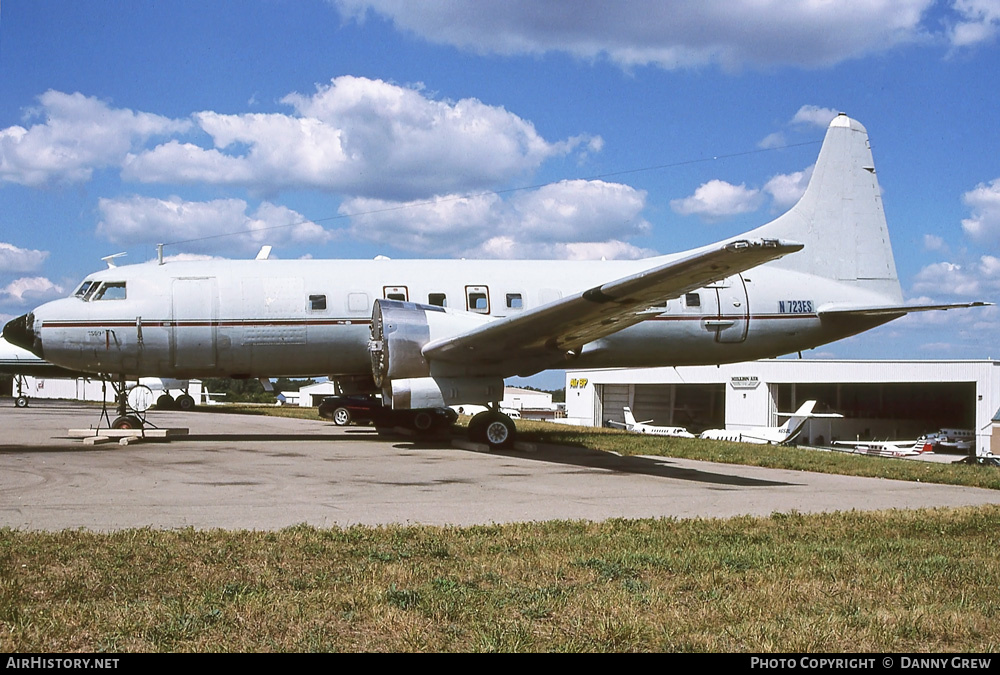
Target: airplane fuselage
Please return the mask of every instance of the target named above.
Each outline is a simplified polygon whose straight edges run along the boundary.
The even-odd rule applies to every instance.
[[[150,263],[106,269],[89,276],[73,296],[40,306],[28,320],[45,359],[64,368],[132,377],[149,376],[187,378],[217,376],[251,377],[362,376],[372,373],[368,348],[373,301],[382,297],[436,306],[497,318],[518,314],[608,281],[648,269],[648,261],[333,260],[253,260]],[[587,344],[573,356],[561,355],[531,369],[665,366],[735,362],[795,352],[845,337],[885,322],[889,317],[856,318],[849,321],[820,320],[817,309],[826,304],[859,300],[859,288],[822,277],[763,266],[670,300],[650,310],[652,318]]]

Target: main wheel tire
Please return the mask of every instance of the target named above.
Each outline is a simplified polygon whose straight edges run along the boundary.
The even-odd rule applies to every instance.
[[[185,411],[189,411],[194,409],[195,405],[194,398],[187,394],[183,394],[176,399],[176,404],[179,409]]]
[[[173,397],[168,394],[162,394],[157,398],[156,405],[157,409],[164,410],[170,410],[176,408],[176,402]]]
[[[510,447],[513,443],[516,435],[516,427],[511,417],[496,411],[485,411],[474,416],[469,425],[469,435],[473,441],[486,443],[492,449],[501,449]]]
[[[345,426],[350,424],[352,418],[349,410],[344,407],[340,407],[335,409],[331,417],[335,425],[340,426]]]
[[[16,397],[15,402],[15,406],[19,408],[24,408],[28,406],[29,400],[27,396],[21,396]]]
[[[423,434],[433,431],[436,425],[434,415],[430,412],[426,410],[418,410],[413,413],[410,422],[411,427],[419,433]]]

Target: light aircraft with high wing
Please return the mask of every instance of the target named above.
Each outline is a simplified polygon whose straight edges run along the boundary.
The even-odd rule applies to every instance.
[[[772,427],[752,427],[745,430],[713,429],[704,431],[699,437],[703,439],[719,440],[759,444],[783,445],[792,442],[800,433],[806,422],[811,418],[843,418],[840,413],[817,413],[813,412],[817,402],[813,399],[805,402],[793,413],[776,413],[780,416],[785,416],[789,418],[783,425]]]
[[[344,392],[381,392],[386,405],[407,415],[418,428],[432,418],[411,412],[457,404],[492,404],[470,422],[470,436],[498,448],[510,444],[515,434],[514,421],[496,409],[505,377],[530,375],[548,369],[580,369],[728,363],[793,353],[854,335],[913,312],[987,304],[979,302],[916,306],[903,303],[867,133],[860,123],[842,114],[831,122],[807,189],[796,205],[773,221],[747,233],[689,251],[635,261],[365,260],[250,260],[164,261],[161,246],[159,261],[105,269],[87,276],[69,297],[49,302],[7,323],[3,332],[6,339],[57,365],[122,380],[127,377],[332,377]]]
[[[685,427],[661,426],[648,424],[653,420],[637,421],[629,406],[624,406],[623,410],[625,422],[623,423],[611,420],[607,423],[613,426],[623,428],[630,432],[646,434],[685,438],[695,438],[694,434],[691,434]]]

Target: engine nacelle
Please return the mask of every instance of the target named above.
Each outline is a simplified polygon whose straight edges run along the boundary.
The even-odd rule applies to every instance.
[[[442,307],[393,300],[377,299],[374,304],[371,329],[372,337],[369,343],[373,378],[377,387],[385,388],[386,383],[400,379],[425,378],[431,375],[430,363],[423,357],[421,350],[429,342],[463,333],[490,321],[488,317],[472,313],[448,310]]]
[[[384,389],[383,398],[388,393],[393,410],[406,409],[437,408],[460,404],[485,404],[501,400],[503,396],[503,379],[499,377],[422,377],[395,379],[391,380]]]

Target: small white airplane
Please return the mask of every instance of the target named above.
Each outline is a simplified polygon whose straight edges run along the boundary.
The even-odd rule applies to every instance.
[[[21,347],[12,344],[0,337],[0,374],[12,376],[17,388],[17,392],[14,397],[16,407],[28,407],[30,398],[25,392],[25,376],[48,378],[62,378],[91,377],[93,374],[68,370],[50,363]]]
[[[862,454],[885,457],[907,457],[930,453],[934,454],[932,450],[925,450],[926,446],[919,441],[912,440],[896,441],[874,441],[834,441],[833,446],[837,448],[849,448],[849,452],[856,454]]]
[[[30,399],[24,392],[25,376],[49,379],[62,379],[93,378],[95,373],[70,370],[53,364],[22,348],[11,344],[0,336],[0,375],[12,375],[18,388],[15,398],[15,407],[28,407]],[[158,408],[163,409],[176,407],[186,411],[194,407],[195,401],[188,393],[189,381],[166,378],[147,377],[139,379],[138,384],[146,386],[153,392],[160,392],[156,402]],[[170,394],[170,390],[180,390],[181,394],[175,398]]]
[[[793,441],[799,434],[808,419],[813,418],[843,418],[840,413],[818,413],[812,412],[817,402],[809,399],[795,413],[776,413],[780,416],[786,416],[790,418],[784,424],[776,427],[752,427],[746,430],[713,429],[704,431],[699,437],[705,439],[761,444],[783,445]]]
[[[623,408],[625,422],[621,423],[616,421],[609,420],[608,423],[616,427],[620,427],[632,432],[646,434],[685,438],[696,438],[685,427],[676,427],[652,425],[647,424],[653,420],[648,420],[640,422],[636,421],[630,407],[623,407]]]
[[[777,219],[750,232],[693,250],[639,261],[361,260],[245,260],[175,261],[152,263],[113,267],[88,275],[69,297],[45,304],[5,324],[6,339],[64,368],[102,374],[121,383],[127,377],[331,377],[345,393],[382,392],[385,405],[402,412],[464,404],[491,404],[494,408],[474,417],[469,435],[497,447],[511,444],[515,422],[495,408],[502,398],[504,377],[531,375],[546,369],[668,366],[738,362],[797,352],[857,334],[912,312],[989,304],[980,302],[916,306],[903,303],[867,133],[860,123],[842,114],[831,122],[807,189],[798,203]]]

